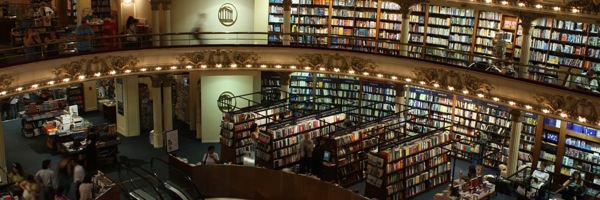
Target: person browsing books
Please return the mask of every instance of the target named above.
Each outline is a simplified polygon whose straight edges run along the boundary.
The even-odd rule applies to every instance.
[[[310,163],[314,146],[314,144],[311,139],[310,134],[311,133],[305,133],[303,138],[300,142],[299,144],[300,150],[299,149],[300,159],[300,167],[299,172],[300,174],[304,174],[310,172]]]
[[[566,181],[562,186],[556,193],[561,193],[564,200],[577,200],[582,199],[583,195],[580,194],[585,194],[585,190],[583,180],[580,173],[581,172],[575,171],[571,174],[571,178]]]
[[[220,163],[219,156],[218,154],[213,151],[215,151],[215,147],[213,146],[209,146],[208,149],[208,153],[207,153],[203,156],[202,163],[205,165],[215,165]]]

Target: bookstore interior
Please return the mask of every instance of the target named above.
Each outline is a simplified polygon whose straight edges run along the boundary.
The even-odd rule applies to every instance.
[[[379,199],[412,199],[439,188],[445,188],[434,198],[445,199],[485,199],[497,194],[515,195],[527,199],[548,199],[562,196],[568,199],[591,199],[600,197],[600,134],[596,128],[505,106],[494,102],[413,85],[388,82],[379,79],[311,72],[274,72],[262,71],[261,76],[261,100],[243,108],[229,103],[235,96],[219,100],[219,108],[223,111],[219,138],[221,162],[231,164],[248,165],[277,170],[305,171],[307,152],[318,152],[311,161],[311,174],[324,181],[346,187],[364,183],[364,196]],[[549,70],[529,71],[534,80],[555,84],[559,79],[556,71],[589,74],[590,81],[580,88],[597,93],[600,70],[600,42],[597,24],[549,18],[537,19],[530,30],[531,44],[522,45],[525,35],[521,18],[499,12],[425,4],[410,6],[410,17],[403,17],[398,4],[386,1],[322,0],[294,0],[291,6],[291,32],[328,35],[321,37],[300,34],[290,37],[293,45],[320,45],[328,48],[397,55],[402,53],[398,44],[385,41],[400,40],[403,23],[409,26],[409,43],[417,45],[409,48],[409,57],[458,66],[467,66],[474,62],[488,62],[488,56],[496,56],[496,44],[499,38],[504,45],[501,57],[518,62],[523,47],[528,48],[529,62]],[[101,142],[97,148],[102,152],[100,159],[109,163],[118,162],[118,147],[121,143],[115,127],[116,119],[114,80],[97,80],[95,94],[107,124],[92,124],[78,115],[85,110],[84,84],[73,84],[63,88],[48,89],[4,99],[2,113],[4,119],[21,118],[21,134],[26,137],[48,137],[46,145],[50,151],[80,158],[89,135],[98,135]],[[49,18],[44,14],[24,14],[25,18],[18,14],[27,10],[0,6],[3,18],[11,19],[19,26],[12,29],[10,40],[17,46],[22,45],[19,32],[27,28],[45,29],[58,25],[61,19]],[[269,0],[268,43],[282,44],[283,8],[283,0]],[[175,117],[188,116],[189,88],[186,77],[173,84]],[[151,105],[147,85],[140,88],[140,121],[142,129],[152,130]],[[92,2],[94,13],[92,20],[110,17],[110,6],[99,0]],[[67,25],[75,23],[75,11],[71,11]],[[511,174],[506,170],[512,165],[519,167]],[[457,162],[469,163],[465,168],[457,166]],[[32,0],[32,5],[41,6],[43,2]],[[70,9],[75,10],[74,1],[68,1]],[[365,40],[337,36],[356,36]],[[452,52],[441,51],[437,48],[456,50]]]

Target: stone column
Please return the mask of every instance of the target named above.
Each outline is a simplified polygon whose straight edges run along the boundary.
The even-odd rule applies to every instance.
[[[290,44],[290,40],[291,38],[289,34],[291,30],[291,10],[292,0],[284,0],[283,3],[283,16],[284,18],[282,30],[283,30],[283,45],[285,45],[289,46]]]
[[[519,63],[523,66],[519,67],[519,71],[518,73],[520,78],[528,78],[528,71],[529,67],[525,67],[524,65],[529,65],[530,55],[531,40],[532,22],[533,20],[529,18],[523,18],[522,21],[522,25],[523,31],[521,49],[520,57],[520,61]]]
[[[159,9],[161,2],[161,0],[150,0],[151,7],[152,13],[152,34],[159,34],[160,32],[160,16]],[[153,40],[152,42],[153,46],[160,46],[160,37],[158,36],[153,36],[152,39]]]
[[[522,122],[524,114],[521,110],[514,109],[510,111],[512,125],[511,128],[510,140],[508,150],[509,148],[509,153],[507,163],[508,171],[507,175],[509,176],[517,172],[518,166],[518,156],[520,143],[522,126]]]
[[[150,135],[153,139],[153,148],[161,148],[164,146],[163,141],[164,137],[163,118],[163,101],[161,93],[162,89],[161,85],[162,79],[154,77],[152,77],[151,97],[153,102],[153,119],[154,135]]]
[[[395,114],[404,110],[404,105],[406,101],[405,94],[405,85],[403,84],[396,83],[395,86],[396,93],[396,97]],[[401,114],[401,117],[404,117],[404,114]]]
[[[164,13],[164,23],[165,21],[164,28],[164,32],[166,33],[170,33],[172,32],[171,27],[171,4],[172,0],[162,0],[162,6]],[[171,35],[166,35],[164,38],[164,45],[169,46],[171,45],[171,41],[172,37]]]
[[[289,83],[291,73],[289,72],[281,72],[280,75],[280,86],[281,94],[280,99],[284,99],[288,98],[289,87],[290,81]]]
[[[402,18],[401,29],[400,42],[406,45],[409,41],[410,23],[410,12],[409,7],[405,6],[411,6],[407,4],[405,5],[401,5],[405,7],[402,7],[401,6]],[[406,52],[410,49],[405,45],[401,45],[399,49],[400,51],[400,55],[403,56],[408,56],[408,52]]]
[[[117,126],[117,131],[122,135],[127,137],[140,135],[140,118],[139,109],[140,105],[139,96],[139,79],[137,75],[129,75],[131,76],[126,76],[115,78],[116,80],[115,86],[117,91],[121,90],[120,92],[116,92],[116,95],[120,94],[124,95],[121,97],[117,96],[117,108],[116,114]],[[119,114],[119,110],[123,110],[123,112]],[[121,106],[118,102],[123,101]],[[123,106],[123,109],[118,107]]]
[[[200,84],[199,86],[200,76],[200,72],[198,71],[190,71],[189,74],[189,99],[188,106],[189,112],[190,130],[193,131],[199,130],[197,128],[197,121],[200,121],[200,118],[197,118],[196,107],[199,106],[199,98],[200,100],[199,92]],[[197,135],[197,137],[201,137],[199,136]]]
[[[0,177],[2,177],[1,182],[0,180],[0,185],[4,185],[8,183],[6,179],[7,175],[6,176],[5,172],[8,173],[10,172],[8,171],[12,169],[8,169],[6,163],[6,150],[4,140],[4,134],[2,124],[1,122],[0,125],[0,168],[2,168],[2,170],[0,170]],[[19,138],[22,139],[26,139],[24,138]],[[2,113],[1,109],[0,112],[1,113]]]
[[[173,129],[173,115],[172,88],[172,84],[173,82],[171,78],[168,80],[163,81],[162,93],[163,103],[163,121],[164,125],[163,129],[166,131],[169,131]]]

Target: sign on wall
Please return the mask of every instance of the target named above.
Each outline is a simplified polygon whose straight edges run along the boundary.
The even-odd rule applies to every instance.
[[[167,150],[168,154],[169,153],[179,150],[178,135],[178,130],[172,130],[166,132],[166,140],[167,146],[166,144]]]
[[[234,25],[237,20],[237,14],[238,16],[237,10],[233,4],[229,3],[225,3],[219,8],[218,13],[218,18],[221,24],[225,26],[230,26]]]

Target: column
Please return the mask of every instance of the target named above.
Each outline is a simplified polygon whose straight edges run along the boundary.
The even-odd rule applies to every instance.
[[[291,17],[291,10],[292,0],[284,0],[283,3],[283,10],[284,8],[283,15],[284,19],[283,26],[283,45],[289,46],[290,44],[290,38],[291,38],[289,34],[291,29],[291,21],[290,23]]]
[[[530,55],[531,39],[532,24],[532,20],[528,20],[522,19],[522,25],[523,31],[521,49],[520,58],[520,62],[519,62],[522,66],[519,67],[519,71],[518,73],[520,78],[527,78],[528,76],[528,67],[523,66],[529,64]]]
[[[117,103],[116,115],[117,127],[117,131],[122,135],[126,137],[135,136],[139,136],[140,132],[139,99],[139,79],[137,75],[129,75],[131,76],[126,76],[115,78],[115,91]],[[122,94],[122,97],[117,95]]]
[[[510,111],[512,125],[511,130],[509,146],[509,152],[507,164],[508,169],[507,175],[509,176],[517,172],[518,166],[518,156],[520,143],[522,126],[522,122],[524,114],[521,110],[514,109]]]
[[[162,89],[161,84],[161,80],[157,78],[152,77],[151,97],[153,102],[153,117],[154,135],[151,135],[153,142],[153,148],[163,148],[163,136],[164,132],[163,125],[163,111],[162,104],[163,106],[161,91]]]
[[[196,71],[190,71],[189,74],[189,99],[188,103],[190,128],[191,131],[198,131],[197,136],[196,134],[198,140],[201,135],[197,128],[197,124],[200,119],[201,118],[197,118],[196,107],[200,105],[198,104],[199,100],[199,90],[200,72]]]
[[[404,106],[406,100],[405,97],[405,86],[406,85],[397,83],[395,84],[396,96],[396,104],[394,108],[395,108],[395,113],[401,112],[405,109]],[[404,117],[404,114],[401,114],[401,117]]]
[[[166,33],[170,33],[172,32],[171,27],[171,1],[173,0],[162,0],[162,6],[164,13],[164,23],[165,21],[164,28],[164,32]],[[164,38],[164,45],[169,46],[171,45],[171,41],[172,37],[171,35],[166,35]]]
[[[173,114],[172,89],[172,85],[173,81],[171,79],[163,81],[162,93],[163,103],[163,121],[164,125],[163,128],[165,131],[169,131],[173,129]]]
[[[291,73],[289,72],[281,72],[280,75],[280,86],[281,94],[280,99],[284,99],[288,98],[289,87],[290,81],[289,83]]]
[[[159,8],[161,1],[159,0],[150,0],[151,7],[152,13],[152,34],[159,34],[160,32],[160,17]],[[152,37],[153,43],[152,41],[153,46],[160,46],[160,37],[158,36],[154,36]]]
[[[407,4],[403,5],[400,5],[404,7],[401,7],[402,17],[401,29],[400,42],[406,45],[409,41],[409,39],[410,23],[408,23],[410,21],[410,11],[407,6],[411,6]],[[401,46],[400,47],[400,55],[403,56],[408,56],[408,50],[409,50],[408,46],[404,45],[403,45]],[[403,23],[406,22],[408,22],[407,23]]]
[[[5,180],[7,176],[4,172],[9,173],[9,170],[6,165],[6,151],[4,141],[4,135],[3,130],[2,123],[0,123],[0,168],[2,168],[2,170],[0,170],[0,175],[2,178],[0,184],[1,185],[7,184],[8,183],[7,180]],[[1,111],[0,109],[0,113],[2,113]]]

